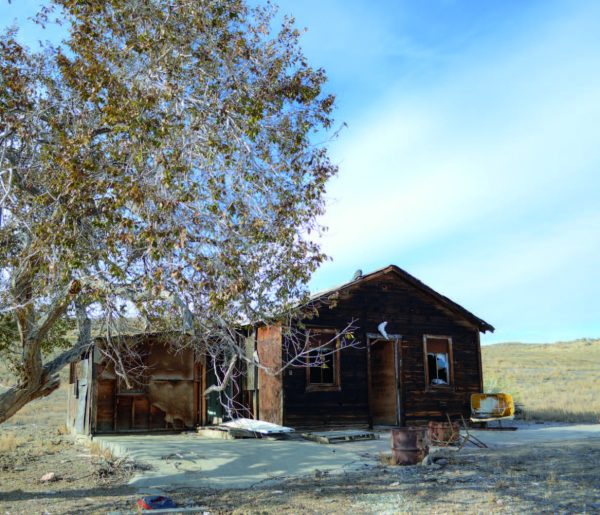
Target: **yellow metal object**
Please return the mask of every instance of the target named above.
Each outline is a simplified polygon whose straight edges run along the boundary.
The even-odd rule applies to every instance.
[[[504,393],[497,393],[493,394],[471,394],[471,421],[489,421],[508,418],[513,419],[515,411],[512,395]]]

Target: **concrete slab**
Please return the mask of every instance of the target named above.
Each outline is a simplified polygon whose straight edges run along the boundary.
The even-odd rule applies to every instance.
[[[535,443],[592,438],[600,438],[600,424],[577,424],[555,423],[549,422],[540,424],[535,422],[513,421],[505,421],[504,426],[515,426],[519,429],[515,431],[487,431],[470,430],[471,433],[490,447],[497,447]]]
[[[286,440],[247,439],[227,440],[204,438],[194,433],[142,435],[120,435],[95,437],[94,441],[112,449],[116,455],[127,455],[138,461],[152,465],[152,470],[134,476],[129,483],[143,492],[191,487],[226,488],[245,488],[275,484],[283,479],[323,473],[337,474],[346,471],[366,470],[379,465],[381,455],[390,453],[390,430],[378,431],[380,439],[326,445],[298,439]],[[569,439],[600,438],[600,424],[573,425],[565,424],[536,424],[518,423],[519,429],[513,432],[473,431],[476,436],[491,447],[498,447]]]
[[[389,452],[390,438],[363,442],[354,442],[332,446],[301,440],[277,440],[255,439],[223,440],[200,437],[194,433],[183,433],[178,435],[132,435],[95,437],[94,441],[110,449],[117,455],[127,455],[137,461],[151,465],[152,469],[132,478],[130,484],[140,489],[153,488],[201,487],[220,488],[245,488],[277,482],[285,478],[314,474],[319,472],[337,473],[378,464],[379,452]]]

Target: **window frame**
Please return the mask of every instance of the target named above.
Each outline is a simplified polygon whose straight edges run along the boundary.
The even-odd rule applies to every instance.
[[[445,335],[441,335],[423,334],[423,352],[426,390],[433,390],[454,389],[454,375],[453,352],[453,341],[451,336]],[[429,339],[446,340],[448,348],[448,384],[431,384],[428,356],[428,347],[427,343]]]
[[[337,330],[332,328],[317,328],[315,327],[306,329],[313,335],[320,334],[333,335],[329,339],[334,340],[326,346],[335,346],[335,350],[331,354],[333,361],[333,383],[311,383],[311,369],[315,367],[310,367],[310,350],[314,347],[322,347],[322,345],[309,345],[309,352],[307,352],[305,361],[306,369],[305,392],[341,391],[340,355],[341,345]]]

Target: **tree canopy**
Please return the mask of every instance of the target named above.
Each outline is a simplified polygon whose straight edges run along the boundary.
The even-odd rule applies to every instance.
[[[40,25],[59,18],[67,34],[62,44],[33,50],[19,43],[15,27],[7,30],[0,39],[0,313],[13,338],[0,338],[0,352],[10,352],[20,382],[0,396],[0,423],[28,402],[57,388],[56,372],[90,342],[90,318],[103,321],[107,336],[119,333],[118,319],[133,312],[154,329],[175,329],[192,334],[195,346],[218,340],[231,355],[237,352],[233,328],[242,323],[254,323],[288,311],[305,298],[308,279],[324,258],[311,234],[320,230],[316,218],[323,212],[325,184],[336,171],[323,147],[312,144],[313,134],[331,128],[333,97],[323,93],[324,71],[309,66],[298,44],[300,33],[288,18],[275,33],[272,7],[251,8],[242,0],[108,0],[101,2],[53,0],[37,15]],[[60,329],[67,316],[78,319],[78,343],[48,362],[43,351],[65,342]]]

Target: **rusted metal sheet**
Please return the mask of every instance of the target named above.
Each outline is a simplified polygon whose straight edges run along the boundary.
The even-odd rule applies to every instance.
[[[283,392],[282,377],[281,373],[272,374],[281,368],[282,364],[282,331],[280,325],[260,327],[257,332],[257,350],[260,363],[265,367],[270,370],[271,374],[261,368],[260,367],[258,380],[259,384],[259,418],[265,421],[283,425]]]

